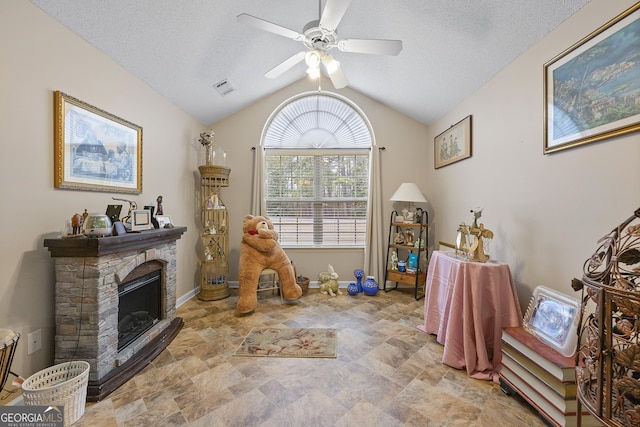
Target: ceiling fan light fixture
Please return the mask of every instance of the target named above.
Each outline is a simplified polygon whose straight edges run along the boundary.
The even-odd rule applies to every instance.
[[[323,55],[321,51],[315,49],[313,50],[308,51],[305,57],[305,61],[308,67],[311,68],[318,68],[322,60]]]
[[[320,76],[320,71],[319,67],[309,67],[307,70],[307,74],[308,74],[310,78],[314,79],[318,79]]]
[[[326,53],[336,46],[340,51],[383,55],[398,55],[402,48],[402,40],[370,39],[339,39],[337,32],[337,28],[352,0],[325,0],[323,9],[322,0],[318,0],[319,19],[311,21],[305,25],[301,33],[263,19],[244,13],[237,16],[238,22],[252,26],[256,28],[300,42],[309,50],[302,51],[289,58],[264,74],[266,78],[276,78],[305,59],[307,66],[307,73],[313,78],[320,78],[320,69],[321,65],[329,76],[333,85],[337,89],[348,86],[348,82],[340,63]]]
[[[323,59],[323,63],[326,69],[328,74],[333,74],[340,66],[340,62],[338,61],[330,55],[326,53]]]

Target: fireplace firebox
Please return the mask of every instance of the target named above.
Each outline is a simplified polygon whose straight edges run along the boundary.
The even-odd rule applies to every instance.
[[[119,285],[118,290],[119,303],[118,308],[118,351],[124,348],[130,343],[140,336],[160,320],[161,300],[161,271],[157,270],[129,282]]]

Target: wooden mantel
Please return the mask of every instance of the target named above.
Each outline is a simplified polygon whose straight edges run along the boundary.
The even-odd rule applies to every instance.
[[[174,241],[180,238],[182,234],[186,232],[187,228],[183,226],[179,227],[157,229],[128,233],[122,236],[94,237],[63,238],[45,239],[44,244],[50,251],[52,257],[96,257],[130,250],[134,250],[162,244]]]

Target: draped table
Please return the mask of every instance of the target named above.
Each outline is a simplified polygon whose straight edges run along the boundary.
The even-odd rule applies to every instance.
[[[442,363],[457,369],[466,368],[468,374],[473,378],[497,381],[501,365],[501,341],[502,329],[506,327],[521,326],[522,316],[518,298],[508,265],[491,261],[484,263],[469,261],[457,257],[451,252],[434,251],[429,264],[427,273],[424,308],[425,312],[425,323],[417,328],[437,336],[437,341],[444,346]]]

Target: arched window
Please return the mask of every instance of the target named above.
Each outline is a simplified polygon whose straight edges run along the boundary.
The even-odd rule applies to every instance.
[[[364,247],[367,229],[367,203],[369,191],[369,179],[370,157],[373,140],[372,130],[362,112],[351,102],[337,94],[313,92],[302,94],[287,101],[274,111],[263,132],[262,146],[264,150],[265,213],[273,222],[283,246],[308,247]]]

